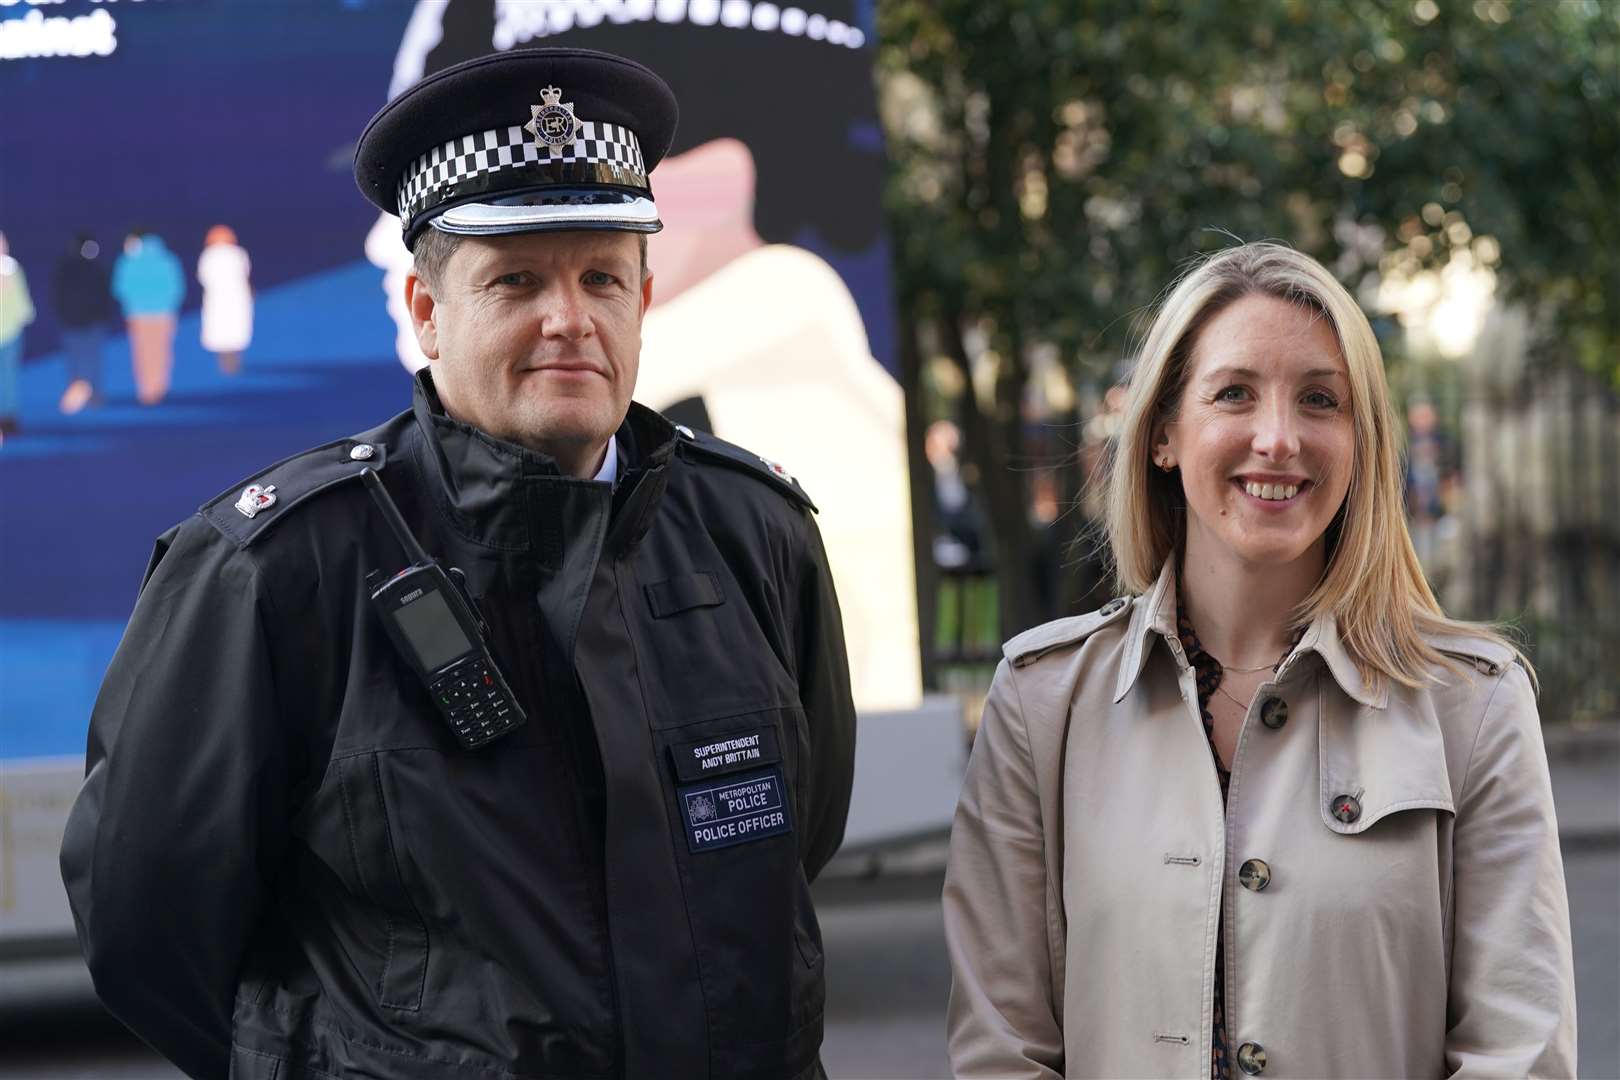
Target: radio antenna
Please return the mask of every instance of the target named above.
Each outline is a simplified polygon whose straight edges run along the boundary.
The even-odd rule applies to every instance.
[[[368,466],[361,469],[361,475],[369,493],[381,512],[391,531],[413,565],[427,564],[432,561],[408,528],[393,501],[373,469]]]

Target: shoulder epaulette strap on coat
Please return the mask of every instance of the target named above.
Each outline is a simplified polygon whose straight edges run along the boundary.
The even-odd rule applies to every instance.
[[[1022,667],[1057,649],[1079,643],[1098,630],[1126,616],[1130,609],[1129,598],[1118,597],[1091,613],[1057,620],[1035,627],[1012,638],[1003,647],[1004,657],[1015,667]]]
[[[1481,674],[1488,676],[1496,676],[1501,674],[1518,659],[1513,650],[1504,643],[1489,638],[1468,636],[1444,637],[1437,636],[1430,641],[1440,652],[1471,666]]]
[[[199,513],[224,535],[242,547],[249,546],[301,502],[330,487],[357,478],[365,466],[380,472],[385,463],[386,449],[380,439],[373,441],[374,432],[367,432],[307,450],[277,462],[244,482],[220,494],[199,508]]]
[[[813,511],[819,512],[811,499],[790,472],[782,466],[748,450],[706,433],[679,424],[676,429],[680,436],[680,445],[687,455],[739,469],[764,480],[779,491]]]

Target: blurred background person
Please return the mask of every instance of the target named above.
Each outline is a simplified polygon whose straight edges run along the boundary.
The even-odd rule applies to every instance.
[[[982,529],[980,514],[960,461],[961,432],[957,425],[950,420],[942,419],[929,424],[924,439],[925,456],[933,474],[934,506],[937,529],[933,542],[933,554],[936,564],[944,570],[978,565],[983,556]]]
[[[9,254],[9,246],[4,233],[0,231],[0,440],[18,430],[18,374],[22,357],[22,331],[36,316],[22,266]]]
[[[1446,495],[1456,482],[1454,456],[1449,440],[1440,428],[1437,410],[1428,400],[1419,398],[1409,403],[1407,410],[1408,435],[1405,484],[1406,507],[1414,543],[1420,560],[1429,571],[1431,578],[1435,577],[1439,543],[1445,529],[1447,514]]]
[[[112,289],[122,308],[128,326],[137,399],[144,405],[155,405],[166,396],[172,373],[173,345],[178,313],[186,290],[179,261],[157,235],[136,230],[127,235],[123,252],[114,269]]]
[[[206,233],[205,246],[198,263],[197,276],[203,291],[201,327],[201,342],[205,349],[216,354],[219,370],[226,375],[234,375],[240,370],[241,354],[251,342],[253,321],[253,297],[249,279],[251,266],[248,255],[238,243],[234,231],[226,225],[216,225]]]
[[[100,406],[103,401],[103,353],[107,336],[107,327],[116,310],[110,290],[110,277],[98,243],[88,232],[79,232],[56,263],[52,280],[52,302],[62,330],[62,344],[68,381],[59,403],[60,412],[73,416],[87,406]]]

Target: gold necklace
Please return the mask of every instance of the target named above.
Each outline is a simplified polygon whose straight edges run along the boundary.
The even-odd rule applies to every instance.
[[[1216,690],[1235,704],[1246,711],[1251,703],[1242,701],[1237,698],[1226,690],[1223,685],[1217,683]]]
[[[1217,663],[1221,665],[1223,672],[1246,674],[1253,673],[1263,670],[1272,669],[1276,667],[1275,663],[1263,664],[1255,667],[1247,668],[1238,668],[1230,666],[1209,654]]]

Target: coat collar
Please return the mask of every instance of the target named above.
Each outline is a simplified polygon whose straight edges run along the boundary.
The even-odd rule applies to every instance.
[[[1139,678],[1155,638],[1167,640],[1175,634],[1176,591],[1173,558],[1166,560],[1154,585],[1148,593],[1135,599],[1126,637],[1125,652],[1116,684],[1114,702],[1118,703],[1124,699]]]
[[[1174,556],[1165,560],[1155,584],[1149,592],[1133,601],[1133,611],[1126,637],[1125,650],[1115,689],[1114,703],[1122,701],[1139,678],[1155,640],[1168,641],[1175,636],[1177,603],[1175,561]],[[1375,686],[1365,680],[1340,639],[1334,617],[1324,613],[1314,619],[1279,671],[1284,675],[1311,653],[1319,656],[1342,690],[1357,703],[1377,708],[1387,706],[1389,692],[1386,680]]]
[[[542,507],[535,502],[588,492],[608,486],[566,475],[552,456],[498,438],[446,414],[434,387],[430,367],[423,367],[415,377],[412,412],[426,443],[425,464],[441,495],[441,504],[458,530],[474,540],[496,547],[523,548],[532,543],[530,517]],[[615,516],[622,505],[632,504],[638,517],[650,515],[663,489],[663,472],[679,441],[674,426],[658,413],[633,402],[615,437],[618,455],[618,483],[610,497],[605,490],[598,497],[610,499]],[[640,483],[649,474],[659,477],[655,484]]]
[[[1352,657],[1342,643],[1334,617],[1324,613],[1314,619],[1284,667],[1285,671],[1303,655],[1313,652],[1320,656],[1342,690],[1352,699],[1365,706],[1381,709],[1387,707],[1389,696],[1389,683],[1386,678],[1373,683],[1364,678]]]

